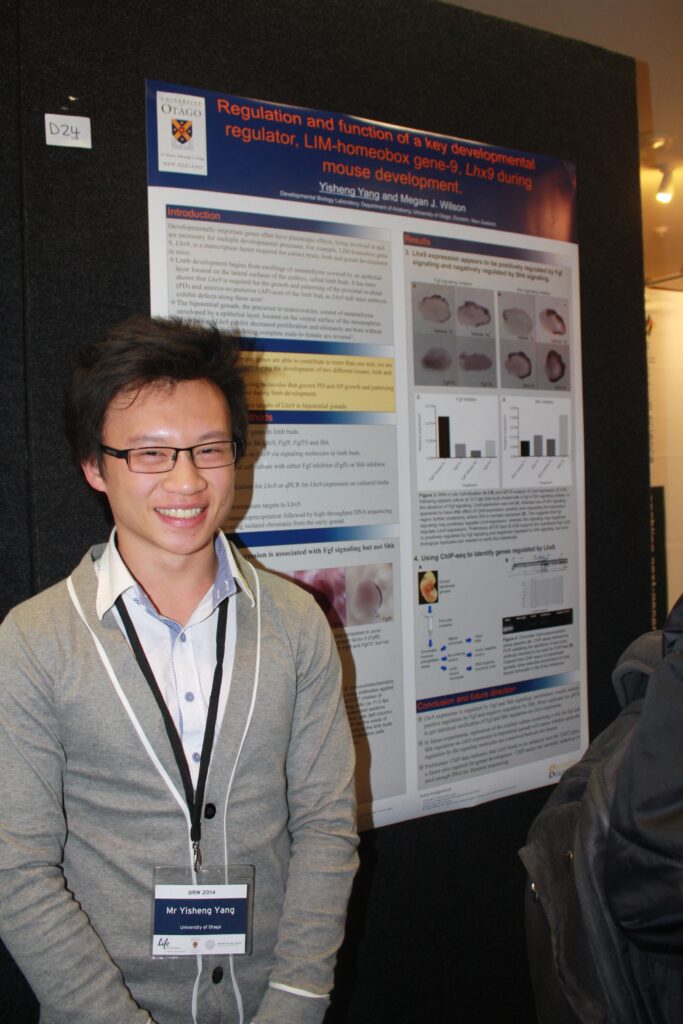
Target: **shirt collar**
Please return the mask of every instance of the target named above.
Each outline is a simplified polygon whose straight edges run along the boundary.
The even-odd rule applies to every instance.
[[[94,564],[98,581],[96,600],[96,612],[100,622],[106,612],[112,608],[119,596],[131,589],[136,589],[143,605],[148,602],[146,595],[128,569],[119,553],[116,543],[116,529],[115,527],[101,556]],[[222,531],[218,532],[214,542],[218,565],[211,596],[214,607],[226,597],[235,593],[238,588],[245,593],[253,607],[255,603],[252,591],[238,566],[230,545]]]
[[[238,588],[246,593],[253,608],[254,602],[253,595],[243,575],[240,571],[229,543],[224,533],[219,531],[215,539],[214,544],[218,562],[218,566],[213,588],[213,601],[215,607],[227,596],[234,594]]]

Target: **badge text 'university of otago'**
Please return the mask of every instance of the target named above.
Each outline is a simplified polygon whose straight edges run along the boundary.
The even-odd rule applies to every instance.
[[[172,132],[174,140],[183,145],[189,142],[192,138],[192,120],[182,120],[172,119]]]

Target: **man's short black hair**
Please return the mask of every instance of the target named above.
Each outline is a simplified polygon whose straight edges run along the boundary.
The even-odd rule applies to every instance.
[[[180,381],[207,380],[215,384],[225,397],[231,416],[234,439],[238,446],[238,458],[246,446],[248,420],[243,375],[239,362],[239,349],[237,336],[219,330],[215,325],[206,325],[177,318],[151,317],[140,315],[115,326],[100,340],[86,347],[80,354],[67,396],[66,409],[67,433],[78,463],[94,458],[100,460],[99,448],[106,412],[115,396],[121,393],[134,393],[155,384],[172,386]]]

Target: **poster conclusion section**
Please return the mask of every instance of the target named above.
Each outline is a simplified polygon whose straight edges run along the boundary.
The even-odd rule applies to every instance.
[[[152,311],[210,321],[240,332],[247,369],[251,427],[248,451],[239,468],[235,507],[228,525],[249,558],[310,590],[326,612],[343,661],[345,696],[357,747],[360,823],[366,827],[480,802],[548,783],[586,746],[582,417],[574,170],[560,160],[335,114],[149,81],[147,94]]]

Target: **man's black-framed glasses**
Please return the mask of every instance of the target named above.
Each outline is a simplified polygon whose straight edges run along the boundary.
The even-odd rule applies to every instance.
[[[193,465],[199,469],[210,469],[230,466],[236,462],[239,452],[238,442],[234,441],[213,441],[182,448],[162,446],[151,446],[119,450],[100,443],[99,448],[102,453],[119,459],[125,459],[129,470],[135,473],[163,473],[172,470],[180,452],[189,452]]]

